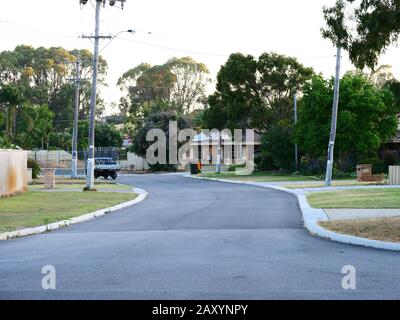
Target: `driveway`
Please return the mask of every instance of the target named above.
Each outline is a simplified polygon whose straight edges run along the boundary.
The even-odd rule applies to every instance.
[[[400,299],[400,253],[391,252],[340,244],[312,237],[302,227],[301,215],[294,197],[285,193],[256,187],[190,179],[177,175],[120,176],[119,182],[131,184],[149,191],[149,197],[139,204],[93,221],[49,233],[8,241],[0,242],[0,299],[71,299],[303,299]],[[357,272],[357,290],[343,290],[341,284],[344,276],[341,271],[344,265],[353,265]],[[56,270],[56,290],[43,290],[41,285],[42,277],[41,270],[44,265],[53,265]]]

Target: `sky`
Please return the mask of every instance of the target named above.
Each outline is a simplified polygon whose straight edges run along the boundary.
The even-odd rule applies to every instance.
[[[134,29],[136,34],[122,33],[110,43],[105,39],[101,44],[101,55],[107,60],[109,67],[107,76],[108,88],[101,88],[101,93],[107,104],[107,114],[115,113],[111,106],[113,102],[117,103],[122,93],[116,85],[117,80],[124,72],[141,63],[161,64],[173,57],[190,56],[196,60],[206,64],[214,81],[219,69],[225,62],[231,53],[239,52],[257,57],[264,52],[274,52],[295,57],[303,64],[326,76],[333,76],[335,71],[335,49],[330,41],[321,38],[320,28],[324,26],[322,7],[332,5],[336,0],[204,0],[200,1],[188,0],[127,0],[124,10],[106,5],[101,11],[101,18],[100,30],[103,35],[113,35],[128,29]],[[0,51],[13,49],[20,44],[49,47],[60,46],[70,50],[77,48],[94,49],[91,40],[79,38],[82,34],[89,35],[94,33],[94,0],[88,2],[86,6],[81,7],[78,0],[17,0],[9,1],[1,0],[0,5]],[[398,48],[392,46],[380,59],[380,64],[389,64],[393,66],[395,76],[400,76],[400,64],[396,63],[400,52]],[[343,52],[342,73],[355,68],[350,63],[346,52]]]

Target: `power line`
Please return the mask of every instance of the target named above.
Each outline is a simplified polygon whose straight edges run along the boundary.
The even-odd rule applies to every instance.
[[[229,57],[229,55],[224,54],[220,54],[207,52],[190,50],[180,48],[176,48],[165,46],[150,43],[136,40],[129,39],[121,37],[117,37],[117,39],[118,39],[130,42],[147,46],[154,47],[167,50],[183,52],[194,54],[212,56],[225,57]]]
[[[36,34],[40,33],[42,35],[47,35],[48,37],[65,38],[74,38],[77,36],[69,35],[62,35],[48,32],[43,30],[30,27],[17,23],[7,20],[3,22],[6,24],[6,27],[10,29],[14,32],[16,32]],[[5,26],[4,24],[2,27]]]

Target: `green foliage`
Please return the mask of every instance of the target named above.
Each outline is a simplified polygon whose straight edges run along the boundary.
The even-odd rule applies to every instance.
[[[318,159],[309,159],[308,157],[304,157],[301,159],[300,166],[300,170],[301,174],[308,176],[319,176],[324,174],[326,169],[326,159],[316,158]]]
[[[253,56],[237,53],[231,55],[226,63],[221,68],[217,76],[216,92],[208,98],[209,107],[204,114],[204,126],[210,128],[225,128],[235,129],[256,128],[262,132],[267,131],[272,125],[276,125],[280,120],[287,120],[292,116],[293,95],[301,92],[304,85],[313,75],[313,70],[302,65],[294,58],[288,57],[274,53],[263,53],[257,61]]]
[[[101,122],[97,122],[95,125],[95,147],[121,147],[123,142],[122,132],[113,125]],[[79,121],[78,126],[78,150],[84,150],[88,148],[88,143],[89,121]]]
[[[46,147],[51,137],[52,142],[64,141],[55,137],[68,131],[72,124],[75,85],[68,79],[75,77],[75,62],[79,54],[81,65],[81,78],[84,79],[81,84],[80,107],[79,114],[80,118],[87,118],[89,111],[89,105],[91,89],[92,63],[92,53],[87,50],[75,50],[69,51],[59,47],[46,48],[42,47],[36,48],[24,45],[19,45],[12,51],[0,51],[0,110],[4,116],[0,120],[0,130],[4,130],[8,140],[13,143],[17,143],[25,148]],[[107,70],[107,62],[100,56],[99,61],[99,86],[104,85],[104,76]],[[98,98],[97,112],[102,112],[104,108],[101,97]],[[56,148],[62,145],[55,145]]]
[[[384,52],[389,45],[397,42],[400,34],[400,2],[397,0],[389,0],[385,1],[379,0],[360,0],[356,4],[354,0],[337,0],[335,5],[330,8],[324,8],[324,12],[327,28],[323,32],[323,36],[332,40],[334,44],[341,46],[349,51],[350,59],[357,67],[361,69],[367,66],[373,69],[377,64],[379,55]],[[350,15],[355,23],[355,25],[346,25],[345,16],[346,13]]]
[[[285,122],[281,122],[276,125],[271,126],[269,130],[262,135],[261,144],[261,148],[263,153],[268,155],[272,161],[272,163],[276,168],[281,169],[287,171],[294,171],[295,164],[294,163],[294,144],[292,140],[293,136],[292,131],[292,127],[289,123]]]
[[[138,129],[132,136],[134,137],[133,140],[132,151],[138,155],[146,158],[147,149],[155,142],[150,142],[146,140],[147,133],[152,129],[157,128],[163,130],[166,135],[168,142],[169,136],[169,121],[177,121],[178,129],[180,130],[191,127],[187,118],[181,115],[175,113],[167,112],[158,112],[150,115],[145,119],[143,126]],[[156,171],[176,171],[176,165],[169,164],[169,147],[167,143],[166,150],[167,160],[167,164],[159,164],[151,165],[151,170]],[[178,144],[178,148],[179,148],[181,144]]]
[[[345,4],[345,0],[337,0],[335,6],[331,7],[324,7],[323,10],[325,20],[327,25],[326,28],[321,30],[323,37],[332,41],[334,45],[340,47],[347,48],[347,44],[349,37],[349,33],[345,25],[345,14],[344,10],[346,6]]]
[[[363,158],[360,162],[360,164],[371,164],[372,166],[372,173],[375,174],[388,173],[388,165],[385,164],[384,161],[376,156],[375,157],[365,158]]]
[[[27,168],[31,168],[32,170],[32,177],[33,179],[37,179],[39,174],[41,170],[41,169],[38,162],[31,158],[28,158],[27,161]]]
[[[255,157],[254,161],[256,166],[256,170],[259,171],[266,171],[275,170],[278,168],[273,165],[273,161],[270,156],[265,150],[262,150],[261,153],[256,154]]]
[[[16,134],[16,121],[18,114],[21,109],[24,102],[26,101],[22,91],[17,85],[11,84],[9,85],[5,84],[0,89],[0,106],[1,110],[5,115],[5,132],[7,137],[10,141],[15,142]]]
[[[354,170],[355,161],[376,155],[379,147],[395,134],[397,127],[397,115],[400,110],[394,99],[393,95],[389,90],[376,88],[362,75],[345,75],[341,82],[336,142],[335,147],[335,157],[338,161],[340,171]],[[326,154],[327,143],[329,139],[333,90],[333,80],[328,81],[319,76],[314,76],[311,83],[305,87],[304,96],[299,105],[299,120],[295,130],[295,138],[301,150],[306,154],[308,159],[324,158]]]
[[[227,171],[230,172],[234,172],[237,170],[235,169],[245,168],[246,166],[245,162],[244,164],[233,164],[229,165]]]
[[[68,132],[54,132],[50,134],[49,141],[50,146],[54,146],[56,149],[69,150],[71,149],[72,141],[72,134]]]
[[[112,125],[105,123],[97,123],[95,129],[95,145],[101,147],[122,147],[123,140],[121,132],[113,125]]]
[[[53,128],[53,121],[54,115],[52,111],[45,105],[35,105],[33,106],[25,104],[23,107],[19,117],[18,118],[17,132],[18,132],[16,140],[21,147],[25,149],[39,148],[43,148],[48,145],[50,136],[52,132]]]
[[[205,100],[205,94],[206,86],[209,81],[208,74],[209,72],[205,65],[196,61],[189,57],[182,58],[172,58],[164,64],[152,66],[148,64],[143,63],[129,70],[122,75],[117,84],[121,90],[127,92],[127,95],[120,99],[120,109],[123,114],[129,114],[129,118],[128,122],[139,128],[143,120],[149,112],[145,109],[154,108],[154,104],[158,105],[162,104],[167,105],[172,109],[168,110],[159,110],[155,112],[168,111],[188,114],[194,110],[202,106]]]

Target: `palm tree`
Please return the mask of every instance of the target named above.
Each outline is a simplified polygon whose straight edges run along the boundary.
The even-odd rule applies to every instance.
[[[17,86],[13,85],[4,85],[0,90],[0,106],[1,110],[5,113],[5,120],[6,134],[10,141],[14,143],[16,135],[16,122],[17,116],[19,112],[22,108],[22,106],[25,101],[24,97],[21,91]]]

